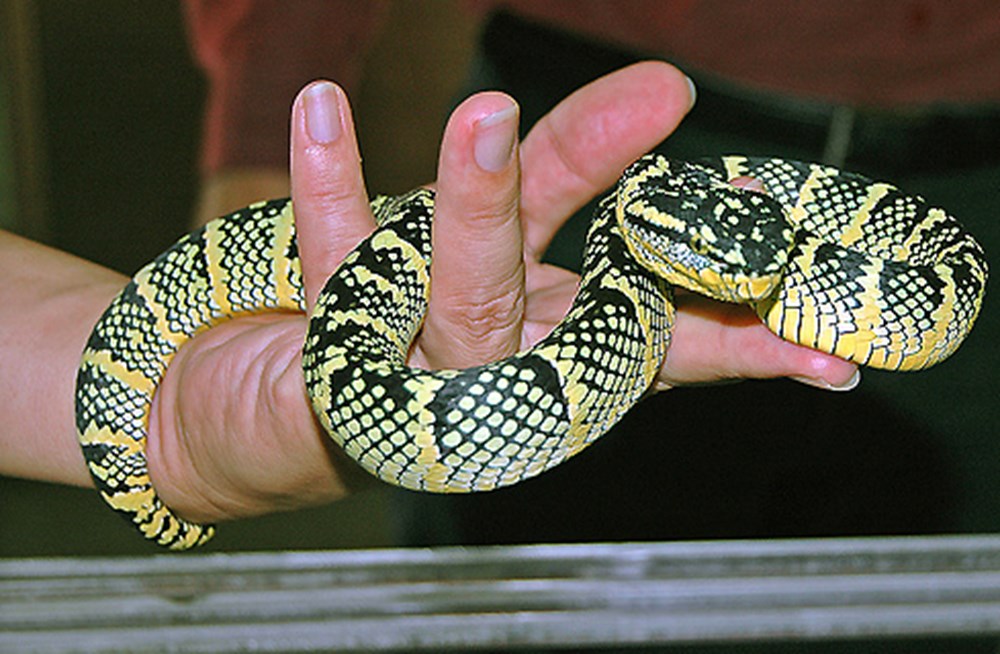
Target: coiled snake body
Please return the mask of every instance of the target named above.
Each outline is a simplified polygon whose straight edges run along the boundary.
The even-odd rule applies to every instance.
[[[825,166],[777,159],[731,156],[682,164],[649,154],[632,165],[599,207],[588,234],[580,290],[566,318],[537,346],[509,358],[470,369],[429,371],[407,368],[406,355],[421,326],[428,300],[433,196],[427,189],[373,201],[380,228],[349,255],[326,285],[311,320],[302,360],[306,383],[317,417],[334,440],[365,469],[389,482],[413,489],[443,492],[485,490],[517,482],[561,463],[603,434],[648,390],[666,353],[673,319],[671,285],[679,285],[722,300],[749,303],[778,336],[870,366],[908,371],[933,365],[951,354],[969,332],[981,305],[988,272],[982,250],[951,215],[889,185]],[[149,406],[160,378],[177,349],[197,332],[232,317],[272,310],[305,310],[290,201],[259,204],[218,220],[179,241],[136,275],[99,320],[85,349],[77,382],[77,426],[87,463],[102,497],[153,540],[179,550],[207,541],[214,529],[177,518],[158,498],[147,474],[145,448]],[[763,181],[766,194],[736,188],[728,182],[741,175]]]

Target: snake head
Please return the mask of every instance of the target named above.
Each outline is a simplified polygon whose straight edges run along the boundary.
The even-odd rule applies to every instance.
[[[655,172],[646,171],[640,178],[633,177],[631,185],[620,186],[617,210],[623,236],[639,262],[671,283],[723,301],[749,303],[766,298],[775,291],[787,262],[792,243],[793,233],[781,204],[765,192],[735,187],[713,170],[696,165],[657,158]]]

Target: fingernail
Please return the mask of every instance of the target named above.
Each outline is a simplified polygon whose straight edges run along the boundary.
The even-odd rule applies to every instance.
[[[324,144],[333,143],[341,134],[341,124],[339,106],[339,96],[336,86],[329,82],[318,82],[310,87],[304,94],[304,106],[306,129],[311,139],[316,142]]]
[[[859,385],[861,377],[861,372],[859,368],[854,373],[851,378],[841,385],[834,385],[827,381],[822,379],[794,376],[791,379],[810,386],[824,390],[842,392],[851,391]]]
[[[503,169],[509,162],[512,156],[517,139],[518,107],[515,103],[478,120],[474,126],[474,157],[478,166],[488,172],[497,172]]]
[[[689,87],[690,95],[690,99],[689,110],[693,108],[696,102],[697,96],[697,89],[693,80],[689,77],[685,76]]]

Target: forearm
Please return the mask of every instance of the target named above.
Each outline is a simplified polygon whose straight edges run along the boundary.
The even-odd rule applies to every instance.
[[[0,474],[78,485],[89,485],[89,478],[76,440],[74,418],[74,383],[79,359],[90,330],[105,307],[127,281],[123,276],[89,262],[4,232],[0,233],[0,370]]]

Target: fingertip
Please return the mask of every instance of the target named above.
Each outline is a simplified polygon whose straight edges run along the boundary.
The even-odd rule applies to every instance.
[[[820,389],[838,392],[844,392],[852,390],[860,384],[861,378],[861,369],[855,364],[828,354],[816,352],[811,359],[807,367],[812,369],[803,373],[789,375],[789,379]]]
[[[349,104],[343,91],[336,83],[327,80],[319,79],[311,82],[302,88],[295,97],[292,107],[292,145],[328,144],[335,142],[344,130],[344,114],[349,114]],[[347,105],[347,111],[341,111],[341,105]]]
[[[503,92],[482,92],[469,97],[454,110],[447,123],[442,141],[439,163],[439,182],[446,181],[449,175],[461,175],[462,181],[471,171],[466,169],[472,163],[482,172],[487,174],[504,172],[515,160],[514,154],[518,140],[519,106],[513,98]]]
[[[664,138],[672,131],[683,117],[695,106],[697,98],[697,88],[693,80],[676,66],[663,61],[648,60],[636,63],[604,78],[609,82],[620,87],[627,97],[634,98],[638,108],[653,111],[648,120],[660,130]]]
[[[518,118],[519,110],[517,103],[511,102],[506,106],[498,109],[477,120],[473,127],[473,153],[475,162],[484,172],[495,173],[503,171],[511,162],[517,141]]]
[[[759,332],[769,341],[775,344],[770,355],[759,363],[779,374],[772,376],[783,376],[804,384],[830,391],[850,391],[860,383],[861,375],[857,364],[834,355],[808,346],[783,339],[768,329],[764,323],[760,322]]]
[[[691,78],[686,76],[686,80],[688,85],[689,95],[689,102],[688,109],[689,111],[694,108],[697,98],[697,88],[694,82]]]
[[[633,64],[625,69],[633,71],[635,79],[641,80],[650,93],[660,98],[667,113],[682,116],[692,110],[696,104],[698,94],[696,82],[675,65],[659,60],[646,60]]]
[[[782,376],[807,385],[824,390],[842,392],[852,390],[860,384],[861,374],[857,364],[825,352],[807,346],[783,339],[769,330],[764,324],[760,322],[760,331],[775,345],[770,354],[759,363],[775,374],[766,376]]]
[[[512,97],[500,92],[484,92],[472,96],[459,105],[450,117],[442,140],[437,183],[438,192],[436,222],[445,225],[435,237],[451,238],[453,228],[457,238],[493,236],[496,229],[507,230],[518,219],[520,168],[517,154],[519,107]],[[520,257],[520,242],[519,238],[516,245]]]

